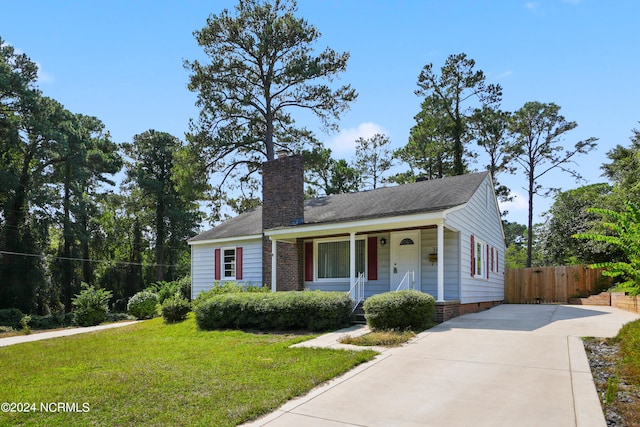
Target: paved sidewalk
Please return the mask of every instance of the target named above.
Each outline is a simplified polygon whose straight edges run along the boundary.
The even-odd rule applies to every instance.
[[[89,327],[82,327],[63,329],[47,332],[33,333],[29,335],[21,335],[4,338],[0,338],[0,347],[41,340],[53,338],[69,336],[79,334],[108,329],[127,326],[138,322],[136,321],[132,321],[128,322],[121,322]]]
[[[297,399],[290,401],[268,416],[245,425],[270,427],[293,426],[505,426],[601,427],[606,426],[580,336],[613,337],[624,323],[640,318],[637,314],[609,307],[544,305],[502,305],[483,312],[458,317],[422,333],[402,347],[387,349],[372,361],[362,365]],[[363,333],[363,328],[353,328],[317,338],[301,345],[336,347],[340,335]]]

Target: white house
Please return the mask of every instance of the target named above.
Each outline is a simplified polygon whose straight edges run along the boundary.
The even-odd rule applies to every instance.
[[[276,159],[263,165],[263,205],[229,220],[189,240],[192,253],[192,297],[219,282],[230,281],[255,285],[268,285],[275,291],[303,289],[351,292],[356,298],[358,290],[365,297],[402,288],[413,288],[433,295],[436,299],[436,317],[441,321],[465,313],[477,311],[501,303],[504,298],[504,267],[505,241],[498,205],[489,173],[483,172],[353,193],[335,195],[304,201],[302,158],[296,155]]]

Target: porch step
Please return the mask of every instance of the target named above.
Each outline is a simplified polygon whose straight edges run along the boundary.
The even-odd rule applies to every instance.
[[[353,313],[354,317],[352,323],[357,324],[366,324],[365,314],[364,313],[363,306],[363,302],[360,302],[356,308]]]

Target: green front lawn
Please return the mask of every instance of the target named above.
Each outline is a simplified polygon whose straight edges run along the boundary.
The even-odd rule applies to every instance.
[[[0,425],[51,426],[93,425],[100,426],[128,425],[215,426],[233,426],[272,411],[291,398],[303,394],[321,383],[373,358],[376,353],[369,351],[352,352],[326,349],[288,348],[292,344],[311,338],[307,335],[277,334],[253,334],[237,331],[198,331],[191,314],[185,322],[168,325],[156,319],[121,328],[0,348],[0,402],[13,402],[13,409],[29,409],[29,413],[6,412],[6,404],[0,414]]]

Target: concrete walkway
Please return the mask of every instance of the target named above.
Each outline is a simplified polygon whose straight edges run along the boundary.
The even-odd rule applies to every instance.
[[[416,338],[402,347],[384,350],[376,359],[360,366],[297,399],[290,401],[270,415],[246,425],[271,427],[290,426],[526,426],[581,427],[606,425],[599,403],[585,352],[579,336],[613,337],[624,323],[640,318],[636,314],[609,307],[542,305],[502,305],[487,311],[458,317],[422,333]],[[353,329],[320,337],[303,345],[334,347],[340,335],[363,333]]]
[[[0,347],[41,340],[53,338],[69,336],[79,334],[108,329],[131,325],[132,324],[137,323],[137,321],[131,321],[129,322],[120,322],[90,327],[80,327],[57,330],[45,332],[36,332],[29,335],[20,335],[4,338],[0,338]]]

